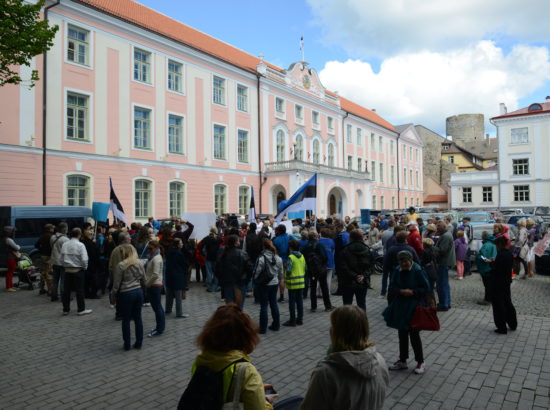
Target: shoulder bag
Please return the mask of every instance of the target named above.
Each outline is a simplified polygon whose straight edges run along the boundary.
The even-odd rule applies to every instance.
[[[240,402],[240,397],[244,376],[245,371],[248,364],[248,362],[243,362],[239,367],[237,371],[236,377],[234,383],[233,399],[232,402],[224,403],[222,410],[244,410],[244,403]]]
[[[434,300],[427,295],[426,294],[425,301],[427,306],[420,304],[417,306],[415,310],[409,325],[412,329],[431,331],[440,331],[440,325],[435,305]]]

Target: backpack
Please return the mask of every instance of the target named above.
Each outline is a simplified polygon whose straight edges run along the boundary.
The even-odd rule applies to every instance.
[[[221,410],[223,405],[223,374],[225,370],[239,362],[246,362],[244,358],[231,363],[218,372],[216,372],[205,366],[198,366],[195,371],[187,387],[180,398],[178,405],[178,410]]]
[[[306,260],[307,271],[311,276],[312,278],[316,278],[320,275],[326,271],[326,264],[324,263],[320,254],[318,251],[317,247],[321,245],[316,244],[306,256],[305,254]]]
[[[265,255],[263,255],[264,263],[262,271],[260,272],[257,271],[258,263],[256,265],[254,272],[254,284],[259,285],[266,285],[273,280],[274,276],[271,272],[268,263],[272,265],[276,264],[275,256],[273,255],[272,259],[269,263]]]

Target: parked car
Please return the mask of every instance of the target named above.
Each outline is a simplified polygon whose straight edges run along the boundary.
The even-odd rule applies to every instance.
[[[460,220],[461,222],[464,217],[466,217],[470,218],[470,225],[475,226],[475,225],[486,224],[491,224],[495,222],[493,215],[489,212],[465,212],[460,215]]]
[[[537,227],[538,233],[538,238],[542,238],[546,233],[548,229],[549,223],[545,221],[542,217],[538,215],[528,214],[516,214],[518,215],[513,215],[508,218],[507,224],[517,227],[518,221],[521,219],[533,219]]]

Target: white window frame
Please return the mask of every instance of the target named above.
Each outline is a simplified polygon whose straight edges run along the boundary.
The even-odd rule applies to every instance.
[[[472,187],[463,187],[462,190],[462,203],[467,204],[471,204],[473,200],[473,192]]]
[[[391,208],[392,210],[397,208],[395,206],[396,204],[396,197],[394,196],[392,196],[391,200],[391,204],[392,206]]]
[[[174,182],[183,186],[183,188],[181,205],[182,209],[181,212],[185,214],[187,207],[186,199],[187,199],[186,191],[187,193],[187,186],[186,182],[178,179],[168,180],[168,196],[167,200],[168,208],[168,216],[172,217],[173,213],[171,211],[171,186]],[[181,217],[181,214],[176,216]]]
[[[407,168],[403,168],[403,186],[407,186]]]
[[[347,158],[347,169],[349,170],[353,170],[353,157],[352,155],[348,155]]]
[[[221,76],[217,74],[212,74],[211,83],[211,99],[212,103],[218,106],[226,107],[227,103],[227,97],[228,79],[225,77]],[[214,83],[215,79],[218,79],[223,80],[223,92],[221,95],[222,101],[220,102],[216,102],[214,97],[215,93],[215,88]]]
[[[353,128],[352,124],[346,124],[346,142],[348,143],[352,143],[352,138],[353,138],[352,134],[353,132]]]
[[[64,174],[63,176],[64,180],[63,179],[64,189],[64,201],[63,203],[67,206],[81,206],[79,205],[69,205],[68,202],[69,199],[68,192],[69,187],[68,182],[68,177],[83,177],[87,178],[88,185],[86,189],[87,189],[87,200],[84,206],[90,207],[93,202],[93,176],[87,173],[79,171],[72,171]]]
[[[383,137],[381,136],[380,135],[378,139],[379,145],[379,152],[383,153]]]
[[[415,177],[416,187],[419,188],[420,186],[419,172],[417,169],[415,172]]]
[[[530,174],[529,158],[512,158],[512,175],[522,177],[529,176]],[[513,163],[517,161],[525,161],[525,163],[517,164]],[[515,172],[521,170],[523,172]]]
[[[370,140],[370,149],[373,151],[375,151],[375,134],[373,133],[371,133]]]
[[[327,125],[328,133],[330,134],[334,134],[335,128],[334,123],[335,125],[335,121],[333,117],[331,116],[327,116]]]
[[[250,160],[250,130],[243,128],[237,128],[236,139],[236,146],[237,162],[243,164],[249,164]],[[246,160],[242,162],[239,158],[239,132],[246,132],[247,137],[246,152]]]
[[[395,184],[395,167],[394,165],[390,165],[391,177],[390,181],[392,186],[393,185]]]
[[[452,164],[454,164],[454,155],[449,155],[447,158],[448,162]]]
[[[238,214],[243,215],[248,215],[250,208],[251,189],[250,185],[243,184],[239,184],[237,188],[237,198],[238,202],[237,207]],[[247,191],[247,192],[245,204],[245,208],[241,208],[241,189],[246,187]],[[241,212],[241,211],[246,209],[246,212]]]
[[[217,214],[215,215],[220,215],[228,213],[229,206],[228,201],[229,203],[228,193],[229,195],[228,186],[226,183],[220,182],[219,181],[213,184],[213,192],[212,190],[213,198],[213,212]],[[216,213],[216,186],[223,186],[225,190],[224,210],[223,208],[220,213],[220,214]]]
[[[175,58],[167,57],[166,60],[166,90],[169,92],[181,95],[185,95],[185,66],[183,62]],[[170,80],[169,82],[170,71],[169,67],[171,62],[173,62],[180,65],[181,67],[180,80],[181,90],[174,90],[169,88]]]
[[[85,24],[81,24],[80,22],[73,22],[69,20],[65,22],[65,32],[64,34],[65,38],[64,47],[65,45],[64,54],[64,59],[65,63],[71,64],[76,66],[90,70],[93,70],[94,66],[94,52],[93,54],[94,46],[94,37],[92,27]],[[75,28],[87,31],[89,35],[88,46],[88,52],[87,54],[88,64],[82,64],[68,59],[69,26],[74,26]]]
[[[322,157],[321,159],[322,151],[322,142],[320,138],[318,137],[314,137],[313,136],[311,145],[312,159],[312,163],[316,165],[321,165],[322,163]],[[316,143],[318,143],[318,149],[316,153],[315,146]],[[317,160],[315,157],[317,154]]]
[[[166,122],[167,137],[166,141],[167,153],[171,155],[186,155],[187,150],[186,149],[186,134],[185,130],[186,126],[186,119],[184,114],[173,112],[167,111]],[[182,133],[181,137],[182,141],[181,145],[182,149],[182,152],[174,152],[170,151],[170,116],[180,117],[182,121],[181,131]]]
[[[236,107],[239,112],[248,113],[249,111],[250,92],[250,88],[247,86],[241,83],[237,83],[236,86]],[[246,93],[246,101],[244,105],[244,109],[239,107],[241,106],[240,100],[239,89],[240,87],[244,88]]]
[[[281,162],[286,161],[288,157],[287,155],[288,149],[287,145],[288,139],[288,135],[287,131],[283,128],[281,127],[277,127],[279,128],[274,129],[274,161],[277,162]],[[282,154],[282,158],[280,159],[279,160],[278,153],[278,136],[279,132],[281,132],[283,136]]]
[[[299,104],[295,104],[294,109],[295,122],[298,124],[303,125],[304,119],[304,106]],[[302,111],[301,112],[301,116],[299,118],[298,115],[298,111]]]
[[[516,203],[530,203],[531,201],[530,188],[532,187],[528,184],[522,184],[520,185],[513,185],[513,202]],[[526,192],[528,197],[527,199],[516,199],[516,192],[518,195],[522,192]],[[527,187],[527,191],[522,190],[521,192],[515,188],[519,188],[522,187]]]
[[[392,139],[390,142],[390,156],[393,156],[394,154],[394,142]]]
[[[379,164],[379,179],[382,184],[384,181],[384,164],[385,163],[381,162]]]
[[[375,209],[379,209],[376,207],[377,197],[376,195],[372,195],[372,209],[377,210]]]
[[[154,140],[155,142],[154,135],[155,126],[154,122],[155,116],[153,107],[140,104],[132,103],[131,124],[131,131],[132,145],[132,149],[147,152],[155,152],[154,145],[155,147]],[[145,109],[150,111],[150,148],[135,147],[135,109],[140,108]]]
[[[93,94],[88,92],[71,88],[64,88],[64,116],[63,133],[65,141],[72,142],[88,144],[92,144],[94,140],[93,135],[94,114],[93,107]],[[67,103],[68,93],[79,94],[88,97],[89,106],[88,107],[87,129],[89,133],[88,139],[83,140],[67,137],[67,120],[68,122],[67,111],[68,105]]]
[[[316,130],[319,130],[320,128],[320,124],[321,120],[320,118],[321,116],[319,111],[313,110],[312,110],[311,114],[312,128]],[[315,122],[315,117],[317,117],[317,119]]]
[[[362,146],[362,128],[360,127],[356,127],[356,143],[358,146]]]
[[[373,181],[377,181],[377,178],[376,161],[371,161],[371,178]]]
[[[304,151],[306,143],[305,136],[300,132],[299,132],[294,135],[293,146],[294,149],[293,154],[293,159],[296,158],[296,159],[301,161],[305,161],[304,156],[305,152]],[[301,158],[299,158],[296,154],[296,149],[298,140],[298,136],[302,138],[301,153]]]
[[[520,145],[529,144],[529,127],[519,127],[517,128],[511,128],[510,131],[510,145]],[[518,142],[519,141],[514,141],[513,131],[518,130],[525,130],[523,129],[527,130],[527,135],[526,140],[522,140]]]
[[[380,197],[379,203],[380,201],[380,208],[381,210],[384,209],[385,205],[385,197],[386,196],[382,195]]]
[[[333,142],[329,142],[327,145],[327,166],[332,167],[336,167],[336,163],[335,158],[336,158],[335,151],[335,146]],[[331,147],[332,149],[332,154],[331,156],[330,149]]]
[[[155,68],[155,53],[150,49],[146,47],[138,46],[132,46],[131,63],[131,80],[136,83],[146,85],[154,88]],[[149,65],[150,69],[149,73],[150,77],[148,82],[139,80],[134,78],[134,73],[135,53],[136,49],[143,52],[148,53],[150,58]]]
[[[276,117],[284,119],[286,119],[286,101],[285,99],[281,97],[275,96],[275,102],[274,100],[275,109],[275,113]],[[280,102],[280,106],[281,110],[278,110],[278,102]]]
[[[226,124],[218,123],[213,123],[212,126],[212,137],[211,141],[212,147],[212,161],[227,161],[228,159],[228,127]],[[225,128],[224,139],[224,157],[223,159],[217,158],[215,156],[215,128],[216,126]]]
[[[132,179],[132,202],[134,219],[139,220],[145,220],[150,217],[155,215],[155,184],[153,179],[148,177],[143,176],[139,176]],[[150,213],[146,216],[137,216],[137,210],[135,205],[136,201],[136,182],[140,180],[144,180],[150,183],[150,190],[151,194],[149,199],[150,207]]]

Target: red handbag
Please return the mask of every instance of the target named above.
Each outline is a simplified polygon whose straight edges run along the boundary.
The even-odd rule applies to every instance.
[[[428,302],[428,306],[418,305],[416,308],[409,325],[412,329],[431,331],[440,331],[440,325],[439,320],[437,316],[437,312],[433,300],[429,300],[426,298]]]

